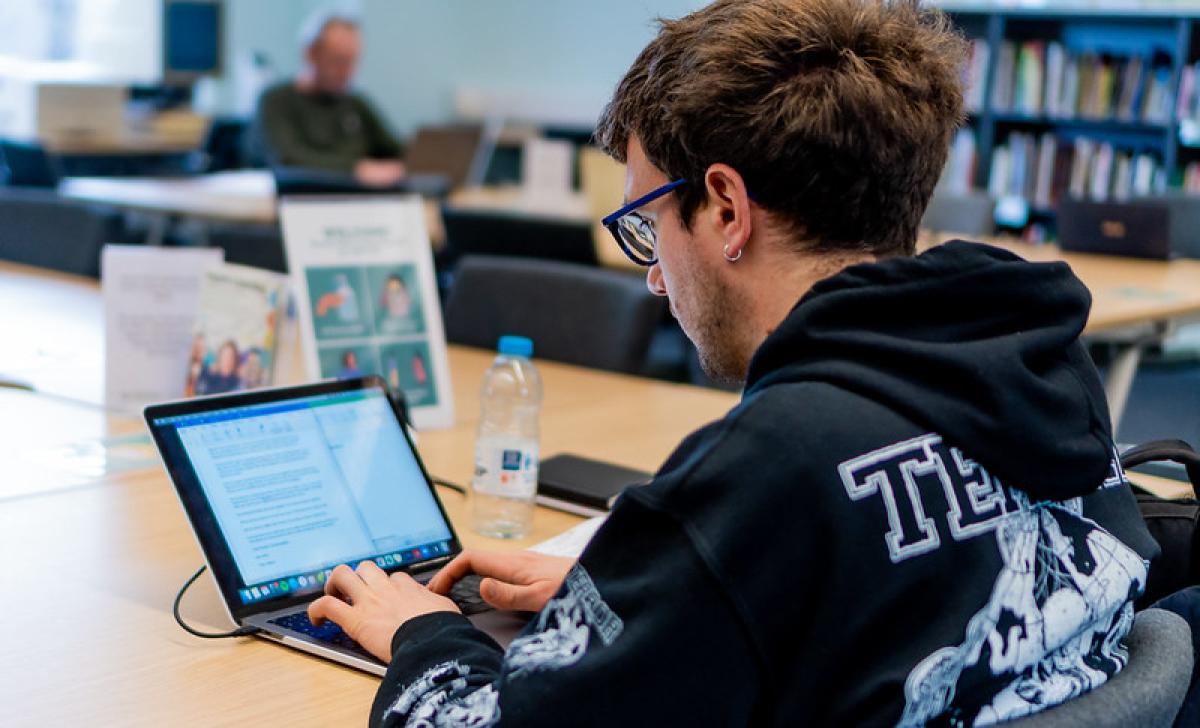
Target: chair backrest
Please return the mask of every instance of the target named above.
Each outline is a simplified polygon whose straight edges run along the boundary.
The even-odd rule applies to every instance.
[[[46,151],[41,145],[34,143],[26,143],[8,140],[0,140],[0,164],[4,169],[4,184],[12,186],[44,188],[55,188],[63,177],[63,173],[59,159]]]
[[[62,198],[52,190],[0,188],[0,259],[98,278],[100,253],[104,244],[123,240],[121,216],[114,211]]]
[[[446,238],[446,256],[451,259],[471,254],[528,257],[595,265],[597,261],[596,248],[591,228],[587,223],[505,211],[460,208],[444,206],[442,216]]]
[[[279,224],[266,224],[233,223],[210,225],[205,232],[208,246],[223,248],[227,262],[250,266],[284,273],[288,272],[283,236]]]
[[[963,194],[955,194],[935,192],[926,209],[920,225],[922,229],[974,236],[987,236],[995,233],[995,201],[985,192],[978,192]]]
[[[203,145],[204,171],[210,173],[219,171],[240,169],[247,165],[244,152],[245,143],[244,138],[246,134],[249,122],[243,119],[228,117],[214,118],[210,123]]]
[[[642,369],[649,344],[666,305],[664,300],[649,293],[641,277],[611,270],[554,261],[488,256],[468,256],[460,261],[445,311],[447,340],[472,346],[494,348],[501,334],[525,335],[533,340],[537,357],[613,371],[637,374]]]
[[[1125,668],[1101,687],[1051,709],[1004,724],[1013,728],[1059,728],[1082,726],[1089,728],[1151,728],[1172,726],[1179,711],[1190,683],[1194,664],[1190,626],[1181,616],[1161,609],[1150,609],[1137,614],[1127,640],[1129,660]]]

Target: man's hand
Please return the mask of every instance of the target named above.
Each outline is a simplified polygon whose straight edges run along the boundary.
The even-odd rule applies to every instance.
[[[325,585],[326,594],[313,602],[307,610],[312,623],[320,625],[327,618],[335,623],[364,648],[385,663],[390,663],[392,638],[401,625],[414,617],[441,611],[459,613],[459,609],[450,599],[431,592],[406,573],[387,574],[372,561],[362,561],[355,570],[341,564],[333,570]]]
[[[496,608],[538,612],[559,589],[567,573],[576,562],[574,558],[555,557],[528,551],[500,553],[467,550],[460,554],[443,568],[428,584],[429,590],[437,594],[447,594],[458,580],[471,573],[485,577],[480,583],[480,592],[483,599]]]
[[[386,160],[362,159],[357,162],[354,169],[354,176],[363,185],[373,187],[387,187],[395,184],[402,180],[406,173],[404,164],[397,160]]]

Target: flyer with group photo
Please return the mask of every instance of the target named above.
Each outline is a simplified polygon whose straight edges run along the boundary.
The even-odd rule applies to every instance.
[[[298,309],[306,371],[310,378],[350,378],[376,373],[404,393],[415,426],[420,430],[452,427],[454,417],[447,354],[429,241],[420,197],[340,198],[304,198],[286,198],[281,202],[280,215]]]

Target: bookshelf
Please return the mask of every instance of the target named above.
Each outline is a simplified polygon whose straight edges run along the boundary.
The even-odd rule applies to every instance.
[[[1053,234],[1054,207],[1065,196],[1116,201],[1163,194],[1174,188],[1200,195],[1200,6],[1171,2],[1089,2],[1078,0],[1031,2],[944,1],[939,4],[972,42],[973,54],[966,70],[968,121],[955,139],[940,188],[953,194],[980,189],[1029,211],[1022,225],[1034,240]]]

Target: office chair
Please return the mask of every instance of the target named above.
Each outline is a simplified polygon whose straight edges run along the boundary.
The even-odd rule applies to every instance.
[[[621,272],[563,262],[494,256],[467,256],[460,261],[445,312],[446,335],[450,342],[493,349],[502,334],[525,335],[533,340],[537,357],[600,369],[635,374],[641,372],[652,335],[664,311],[666,301],[649,293],[640,277]]]
[[[969,236],[989,236],[995,233],[996,227],[994,215],[995,201],[985,192],[975,192],[964,194],[939,193],[935,191],[920,223],[922,229],[959,234]]]
[[[99,262],[101,249],[105,243],[119,242],[124,239],[122,219],[119,212],[62,198],[52,191],[35,189],[0,188],[0,244],[0,259],[81,275],[100,277]]]
[[[211,247],[218,247],[224,250],[226,262],[250,266],[283,273],[288,272],[283,236],[278,223],[266,224],[236,223],[212,223],[205,230],[206,243]]]
[[[1132,725],[1141,728],[1167,728],[1174,725],[1190,684],[1194,663],[1191,630],[1185,620],[1177,614],[1161,609],[1149,609],[1137,614],[1126,642],[1130,659],[1124,669],[1102,686],[1068,702],[1034,715],[1001,724],[1013,728],[1063,728],[1081,726],[1089,728],[1125,728]]]
[[[0,140],[0,177],[5,185],[15,187],[46,188],[56,188],[63,176],[63,172],[60,160],[55,156],[49,153],[39,144],[4,140]]]
[[[442,215],[446,236],[446,245],[442,256],[449,264],[465,255],[490,255],[528,257],[592,265],[597,265],[597,256],[591,227],[587,223],[503,211],[460,208],[443,206]]]
[[[211,121],[194,166],[197,171],[207,173],[240,169],[246,166],[245,150],[245,138],[249,124],[246,120],[230,117],[218,117]]]

